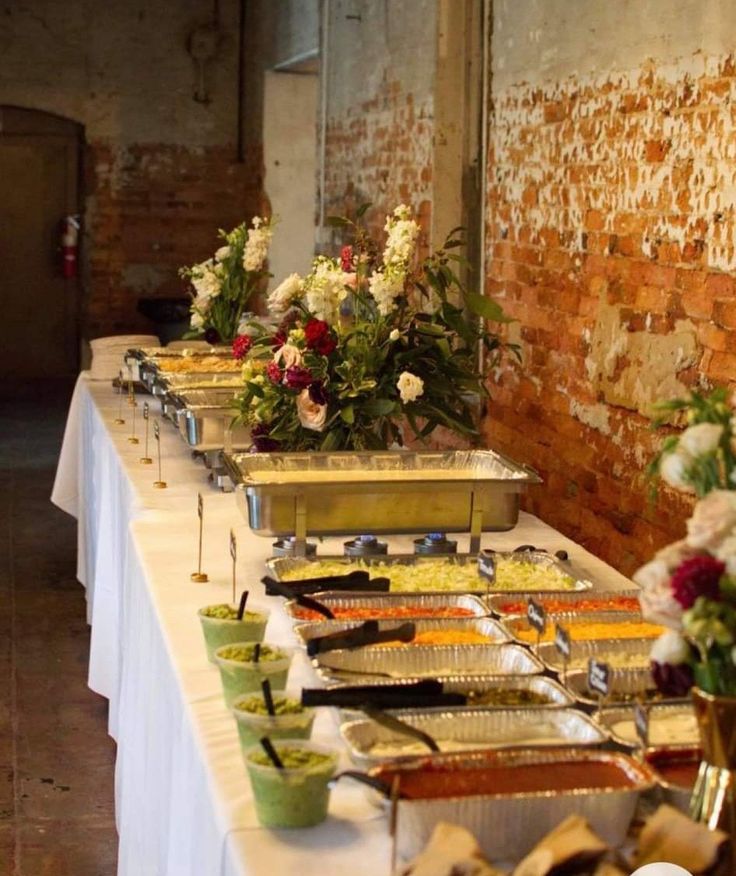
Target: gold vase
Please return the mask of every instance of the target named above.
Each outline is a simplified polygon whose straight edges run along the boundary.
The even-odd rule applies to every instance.
[[[693,819],[705,824],[712,830],[719,828],[729,834],[732,845],[736,834],[736,697],[715,696],[697,688],[693,688],[692,695],[703,755],[690,804],[690,814]]]

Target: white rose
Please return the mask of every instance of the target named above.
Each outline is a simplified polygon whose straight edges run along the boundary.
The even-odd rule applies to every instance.
[[[670,579],[670,570],[665,562],[660,559],[655,559],[638,569],[632,578],[642,588],[639,599],[644,618],[652,622],[660,623],[673,629],[680,629],[683,609],[672,594]]]
[[[405,404],[414,401],[423,394],[424,388],[424,383],[422,379],[409,372],[405,371],[401,373],[396,384],[400,394],[401,400]]]
[[[736,526],[736,493],[724,490],[714,490],[696,504],[692,517],[687,522],[688,534],[686,540],[688,545],[693,548],[703,550],[716,549],[726,536],[730,535]]]
[[[687,473],[693,461],[689,455],[679,449],[667,454],[662,458],[659,469],[662,479],[669,484],[674,487],[687,492],[694,492],[693,488],[686,479]]]
[[[301,364],[303,359],[301,350],[296,346],[289,344],[285,344],[274,354],[274,360],[284,369]]]
[[[322,432],[325,426],[327,413],[327,406],[318,404],[311,399],[308,389],[304,389],[297,397],[296,401],[297,413],[301,425],[305,428],[318,432]]]
[[[393,329],[390,333],[389,337],[390,341],[394,342],[398,340],[400,336],[400,333],[398,329]]]
[[[268,297],[268,307],[271,312],[278,314],[284,313],[296,299],[300,297],[303,289],[303,281],[299,274],[292,273],[279,284],[276,288],[272,290]]]
[[[736,577],[736,533],[732,533],[725,538],[716,548],[713,552],[717,559],[725,563],[727,574]]]
[[[653,646],[650,655],[652,660],[660,664],[669,664],[675,666],[688,662],[690,657],[690,649],[688,644],[684,637],[674,630],[668,630],[661,635],[656,641]]]
[[[682,434],[678,443],[678,448],[693,457],[706,455],[716,450],[723,434],[723,426],[707,422],[688,427]]]
[[[231,250],[230,246],[226,245],[217,249],[215,255],[215,259],[217,262],[221,262],[228,258],[230,254]]]

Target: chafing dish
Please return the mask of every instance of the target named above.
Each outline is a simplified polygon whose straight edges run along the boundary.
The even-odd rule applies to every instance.
[[[226,456],[226,463],[237,490],[239,504],[252,529],[259,535],[281,537],[294,534],[302,541],[308,533],[316,535],[379,533],[424,533],[428,531],[471,532],[471,554],[479,549],[481,531],[511,530],[518,520],[520,495],[528,485],[541,483],[537,474],[494,451],[366,451],[362,452],[235,454]]]
[[[230,442],[231,447],[241,448],[251,446],[250,427],[241,424],[232,425],[236,412],[232,404],[237,390],[226,388],[221,389],[187,390],[168,394],[180,433],[188,445],[194,450],[202,452],[221,450]]]

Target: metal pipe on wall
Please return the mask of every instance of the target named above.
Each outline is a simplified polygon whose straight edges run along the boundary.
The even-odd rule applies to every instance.
[[[325,243],[325,216],[326,152],[327,116],[328,84],[329,60],[329,26],[330,0],[322,0],[321,11],[320,82],[320,134],[319,157],[319,201],[318,224],[316,236],[316,247],[321,248]]]

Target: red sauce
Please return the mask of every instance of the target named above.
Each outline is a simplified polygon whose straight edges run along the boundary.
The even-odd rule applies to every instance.
[[[536,597],[548,613],[585,612],[610,611],[621,611],[640,612],[640,605],[637,597],[583,597],[572,602],[552,597],[542,597]],[[501,608],[505,613],[516,614],[525,614],[527,609],[527,600],[510,600],[501,602]]]
[[[457,618],[472,617],[473,613],[470,609],[454,606],[439,607],[425,606],[408,606],[359,607],[351,608],[334,607],[332,610],[336,618],[352,620],[365,619],[422,618]],[[323,616],[314,611],[300,607],[295,610],[295,617],[301,620],[324,620]]]
[[[377,774],[390,784],[397,773],[400,777],[400,792],[409,799],[435,799],[489,794],[500,795],[581,789],[623,789],[635,786],[632,779],[621,767],[613,763],[598,761],[570,761],[537,765],[502,765],[464,769],[428,764],[426,768],[398,770],[389,767],[378,769]]]
[[[694,786],[698,771],[701,756],[700,749],[689,749],[684,751],[659,751],[651,752],[647,757],[648,762],[654,768],[661,779],[669,784],[688,789]]]

